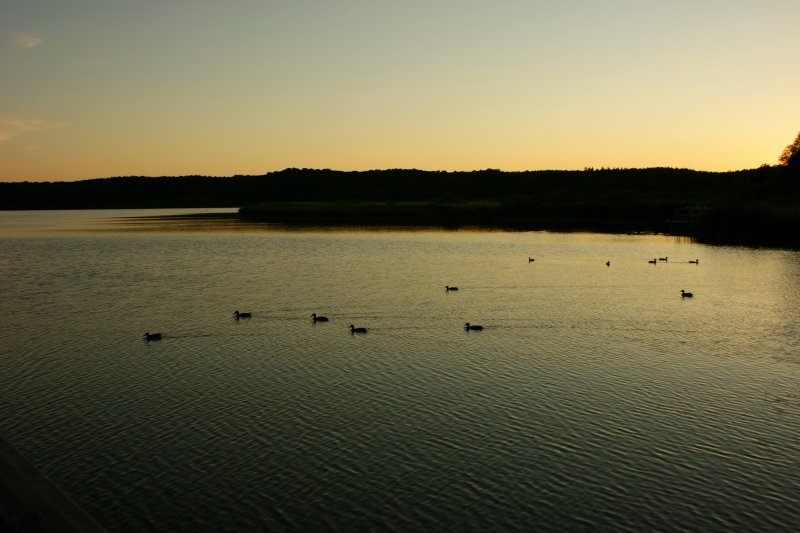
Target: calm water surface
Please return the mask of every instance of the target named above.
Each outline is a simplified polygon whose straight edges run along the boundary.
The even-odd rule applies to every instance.
[[[673,237],[469,231],[291,231],[219,221],[138,222],[114,217],[153,216],[166,212],[0,212],[0,433],[106,527],[116,531],[297,531],[674,530],[799,530],[800,521],[800,252],[701,246]],[[144,342],[144,331],[164,333],[162,341]],[[349,324],[370,328],[366,335],[350,335]],[[311,323],[312,311],[330,317],[328,323]],[[465,332],[465,321],[485,326],[482,332]],[[234,310],[252,312],[251,319],[233,320]],[[680,288],[694,293],[693,299],[681,299]]]

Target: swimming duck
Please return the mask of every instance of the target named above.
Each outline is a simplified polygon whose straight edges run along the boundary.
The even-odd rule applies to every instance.
[[[245,318],[250,318],[252,313],[248,312],[242,312],[241,314],[238,310],[234,312],[234,315],[236,319]]]
[[[658,258],[659,261],[668,261],[668,257],[665,256],[665,257]]]
[[[458,287],[445,286],[446,292],[453,291],[457,291],[459,290]]]
[[[367,333],[367,329],[363,327],[359,327],[357,329],[355,326],[351,324],[350,326],[351,334],[358,333]]]
[[[686,297],[693,297],[693,293],[689,292],[684,291],[686,290],[681,289],[681,296],[685,298]]]
[[[483,329],[483,326],[479,325],[472,325],[468,322],[464,324],[464,329],[468,331],[472,330],[473,331],[479,331]]]
[[[607,261],[606,263],[607,264],[605,265],[610,267],[610,261]]]
[[[689,260],[688,262],[691,264],[699,264],[699,259],[694,259],[696,260]]]
[[[148,341],[152,341],[161,340],[162,338],[162,334],[160,333],[154,333],[152,334],[148,332],[147,331],[144,335],[145,340]]]
[[[657,262],[657,260],[655,259],[651,260],[649,260],[648,263],[652,264],[656,264]]]
[[[529,257],[528,260],[529,263],[532,262],[536,261],[535,260],[534,258]]]
[[[326,322],[329,320],[328,317],[322,316],[317,316],[316,313],[312,313],[312,315],[311,316],[314,322],[320,321],[321,322]]]

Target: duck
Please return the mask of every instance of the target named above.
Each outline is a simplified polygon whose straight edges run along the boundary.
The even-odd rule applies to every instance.
[[[358,327],[358,328],[351,324],[350,326],[351,334],[360,333],[367,333],[367,329],[363,327]]]
[[[472,330],[473,331],[481,331],[484,327],[480,325],[472,325],[468,322],[464,324],[464,329],[468,331]]]
[[[529,264],[530,262],[534,262],[535,260],[534,258],[530,257],[528,259]]]
[[[649,260],[648,263],[652,264],[656,264],[657,262],[657,260],[655,259],[651,260]]]
[[[668,257],[664,256],[666,257],[661,257],[657,259],[660,261],[668,261]]]
[[[313,312],[311,316],[314,322],[326,322],[329,320],[328,317],[322,316],[317,316],[317,314]]]
[[[234,312],[234,315],[237,320],[241,318],[251,318],[251,316],[252,316],[250,312],[241,312],[241,314],[238,310]]]
[[[162,334],[160,333],[152,333],[146,332],[144,335],[144,339],[147,341],[152,341],[161,340],[162,338]]]
[[[606,265],[606,266],[610,267],[610,260],[605,263]]]
[[[699,264],[699,259],[694,259],[696,260],[689,260],[688,263],[693,264]]]
[[[458,291],[459,289],[458,287],[446,286],[445,285],[446,292],[453,291]]]
[[[693,297],[693,293],[689,292],[684,291],[686,290],[681,289],[681,296],[684,298],[689,297]]]

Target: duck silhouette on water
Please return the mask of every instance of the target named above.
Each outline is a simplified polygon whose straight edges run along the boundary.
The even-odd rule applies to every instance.
[[[680,293],[681,293],[682,298],[688,298],[693,297],[693,293],[689,292],[684,291],[686,290],[681,289]]]
[[[319,316],[315,313],[312,313],[311,318],[312,316],[313,322],[325,322],[329,321],[328,317],[324,316]]]
[[[234,316],[237,320],[241,318],[251,318],[251,316],[252,316],[250,312],[239,312],[238,310],[234,312]]]
[[[146,332],[144,335],[144,339],[147,341],[154,341],[161,340],[162,338],[162,334],[160,333],[152,333]]]
[[[481,325],[473,325],[468,322],[464,324],[464,329],[467,331],[479,331],[483,330],[483,326]]]
[[[460,289],[457,287],[449,286],[445,286],[446,292],[454,291],[458,291]]]
[[[362,334],[367,333],[367,329],[363,327],[356,327],[352,324],[349,326],[352,334]]]

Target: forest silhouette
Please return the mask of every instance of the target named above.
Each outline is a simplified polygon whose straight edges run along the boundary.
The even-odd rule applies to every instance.
[[[0,210],[45,209],[239,207],[239,218],[292,225],[485,227],[521,230],[580,230],[618,232],[660,232],[691,236],[700,242],[800,248],[800,134],[782,153],[779,165],[727,172],[708,172],[674,168],[557,170],[509,172],[492,169],[473,171],[428,171],[409,169],[354,171],[291,168],[262,175],[155,177],[118,177],[69,182],[26,182],[0,183]]]

